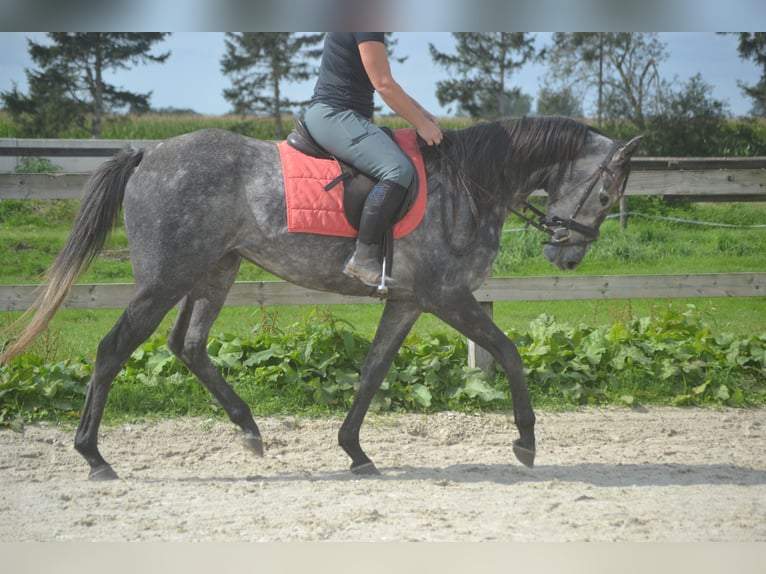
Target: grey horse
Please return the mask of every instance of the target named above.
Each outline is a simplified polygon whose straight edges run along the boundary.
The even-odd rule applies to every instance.
[[[49,270],[46,287],[25,318],[25,328],[5,350],[0,360],[7,360],[21,352],[47,324],[65,299],[73,282],[99,252],[123,207],[136,287],[127,308],[100,344],[75,440],[75,449],[89,462],[91,479],[112,479],[118,476],[98,451],[98,432],[111,384],[133,352],[155,331],[165,315],[177,304],[180,310],[168,338],[168,346],[222,405],[231,420],[242,429],[245,446],[262,456],[264,444],[250,409],[215,368],[206,351],[206,340],[244,259],[285,280],[308,288],[358,296],[376,296],[376,291],[340,272],[353,247],[353,239],[288,232],[282,170],[277,145],[221,130],[202,130],[165,140],[146,150],[126,148],[104,163],[90,178],[68,241]],[[548,235],[543,255],[561,270],[575,269],[598,234],[599,226],[625,190],[631,159],[640,142],[640,136],[623,145],[584,123],[561,117],[532,117],[497,121],[448,132],[439,148],[423,147],[428,191],[426,214],[414,232],[395,241],[393,275],[397,283],[389,291],[373,343],[361,369],[360,387],[338,434],[339,443],[351,459],[351,471],[360,475],[379,473],[360,445],[359,434],[366,413],[407,334],[421,313],[431,313],[491,353],[508,377],[518,437],[512,448],[522,464],[532,467],[535,456],[535,420],[518,349],[491,320],[472,294],[490,274],[506,218],[514,212]],[[526,199],[537,188],[548,193],[545,212],[530,205]]]

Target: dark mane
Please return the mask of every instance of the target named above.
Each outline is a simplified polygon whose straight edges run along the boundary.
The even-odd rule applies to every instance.
[[[526,117],[500,120],[495,122],[479,124],[465,129],[445,132],[445,141],[440,147],[442,158],[441,173],[452,181],[460,177],[466,182],[477,200],[488,192],[504,190],[514,193],[527,189],[531,183],[553,189],[558,188],[575,160],[581,157],[589,134],[599,131],[584,123],[564,117],[553,116],[549,117]],[[535,182],[530,181],[532,177],[536,178]]]

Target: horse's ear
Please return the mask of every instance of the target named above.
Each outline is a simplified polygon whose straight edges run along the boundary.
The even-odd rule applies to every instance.
[[[619,151],[617,159],[618,163],[622,163],[630,159],[640,145],[643,139],[643,136],[636,136],[619,149]]]

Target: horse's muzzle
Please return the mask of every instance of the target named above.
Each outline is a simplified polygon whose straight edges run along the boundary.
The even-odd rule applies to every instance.
[[[571,242],[565,239],[562,243],[555,243],[551,242],[546,244],[543,249],[543,254],[549,262],[564,271],[571,271],[577,268],[584,257],[590,244],[589,242]]]

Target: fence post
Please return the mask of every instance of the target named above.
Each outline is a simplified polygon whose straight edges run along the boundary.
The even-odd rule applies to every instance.
[[[620,199],[619,207],[620,211],[620,225],[623,230],[627,228],[628,223],[627,206],[627,202],[624,194]]]
[[[494,359],[490,353],[472,341],[468,339],[468,361],[469,367],[481,369],[487,377],[493,376],[495,371],[495,364]],[[493,302],[481,302],[480,305],[491,318],[493,318]]]

